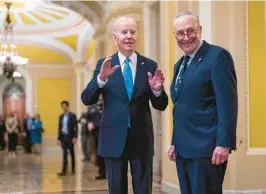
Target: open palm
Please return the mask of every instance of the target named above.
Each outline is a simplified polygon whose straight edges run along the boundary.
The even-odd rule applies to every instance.
[[[148,74],[148,78],[149,84],[152,90],[156,91],[160,91],[161,90],[165,79],[161,70],[157,69],[156,70],[153,77],[152,75],[149,71]]]
[[[119,65],[115,65],[114,67],[111,67],[111,62],[112,58],[113,57],[109,56],[107,57],[106,57],[101,67],[100,74],[99,72],[99,77],[100,79],[105,81],[109,76],[113,74],[114,71],[120,67]]]

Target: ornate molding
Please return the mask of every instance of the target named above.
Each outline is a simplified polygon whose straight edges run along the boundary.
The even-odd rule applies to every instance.
[[[96,28],[94,35],[93,33],[93,38],[95,39],[100,36],[103,36],[107,30],[107,27],[110,21],[115,18],[123,15],[136,14],[142,14],[143,10],[143,3],[141,2],[139,3],[129,4],[125,6],[122,6],[118,8],[107,14],[102,23],[98,28]]]

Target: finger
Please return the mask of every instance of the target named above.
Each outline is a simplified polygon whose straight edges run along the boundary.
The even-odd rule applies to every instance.
[[[111,65],[110,64],[112,58],[110,57],[106,57],[102,65],[102,68],[104,68]]]
[[[214,152],[212,156],[212,164],[214,165],[216,162],[216,152]]]
[[[160,81],[158,82],[162,82],[162,81],[164,78],[162,74],[161,75],[157,75],[155,78],[155,80]]]
[[[113,73],[116,69],[120,68],[120,65],[116,65],[111,69],[113,69]]]
[[[148,74],[148,79],[151,80],[153,79],[152,75],[149,71],[147,74]]]
[[[222,161],[221,156],[221,154],[217,154],[216,160],[215,164],[218,165],[222,164],[221,163],[221,159]]]
[[[176,157],[174,153],[171,157],[172,161],[176,161]]]
[[[222,162],[223,161],[227,161],[228,159],[228,155],[226,154],[222,154],[221,157]]]
[[[162,73],[160,69],[157,68],[155,72],[155,76],[158,77],[156,76],[160,77]]]
[[[162,81],[162,85],[164,83],[165,79],[163,76]]]
[[[108,56],[105,58],[104,63],[107,61],[110,61],[112,58],[112,56],[108,55],[110,56]]]

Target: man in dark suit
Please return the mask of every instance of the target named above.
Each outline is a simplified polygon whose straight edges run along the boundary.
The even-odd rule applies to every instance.
[[[30,114],[27,113],[25,116],[24,120],[23,121],[23,128],[24,132],[23,130],[24,140],[24,145],[25,153],[31,153],[32,149],[31,151],[32,144],[31,141],[30,130],[32,130],[32,124],[33,120],[30,115]]]
[[[100,95],[99,98],[98,103],[93,105],[89,106],[87,113],[88,123],[88,131],[91,132],[92,135],[94,139],[94,142],[96,150],[98,150],[98,141],[100,126],[100,121],[102,116],[103,106],[103,102],[102,95]],[[97,165],[99,169],[98,170],[98,175],[93,179],[98,180],[106,179],[106,170],[105,166],[104,159],[101,155],[100,157],[97,153]]]
[[[61,176],[65,176],[67,171],[68,157],[68,151],[69,151],[71,155],[72,167],[72,175],[76,174],[75,173],[75,155],[74,144],[76,143],[77,139],[77,129],[78,131],[76,115],[73,113],[69,111],[69,102],[67,101],[62,101],[61,104],[62,110],[63,108],[64,113],[60,115],[59,119],[58,138],[58,144],[62,147],[63,153],[63,162],[62,171],[57,175]]]
[[[133,183],[133,189],[135,194],[151,194],[152,186],[152,164],[154,152],[154,138],[150,108],[149,103],[150,99],[154,108],[161,111],[165,110],[168,104],[168,98],[163,87],[164,78],[161,70],[157,69],[157,65],[154,61],[143,56],[134,51],[137,35],[136,22],[131,18],[120,18],[115,21],[113,28],[113,38],[119,50],[118,52],[103,59],[99,60],[92,79],[82,93],[81,97],[82,101],[85,105],[89,105],[97,103],[100,94],[103,94],[104,104],[104,108],[100,126],[98,148],[98,154],[104,157],[106,166],[109,189],[109,194],[126,194],[128,191],[128,182],[127,178],[128,162],[130,162],[131,172]]]
[[[0,150],[4,150],[6,146],[5,138],[4,137],[6,132],[5,123],[1,115],[0,116]]]
[[[174,105],[173,112],[174,128],[171,146],[168,153],[170,159],[176,161],[177,168],[181,192],[183,194],[222,194],[222,186],[229,154],[231,151],[236,149],[236,133],[238,102],[237,91],[237,82],[233,59],[228,51],[221,47],[209,44],[201,39],[202,28],[196,15],[190,12],[184,12],[176,16],[173,22],[174,33],[178,46],[184,51],[185,55],[175,64],[173,80],[171,86],[171,95]]]

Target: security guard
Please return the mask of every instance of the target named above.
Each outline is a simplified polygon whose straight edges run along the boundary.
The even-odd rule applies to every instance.
[[[98,103],[93,105],[88,108],[87,116],[88,122],[88,130],[91,132],[94,139],[96,151],[98,150],[98,139],[100,127],[100,121],[102,116],[103,106],[104,105],[103,102],[102,96],[100,96],[98,102]],[[96,180],[106,179],[106,170],[104,160],[105,159],[97,154],[97,166],[99,167],[98,176],[95,177],[95,181]]]

